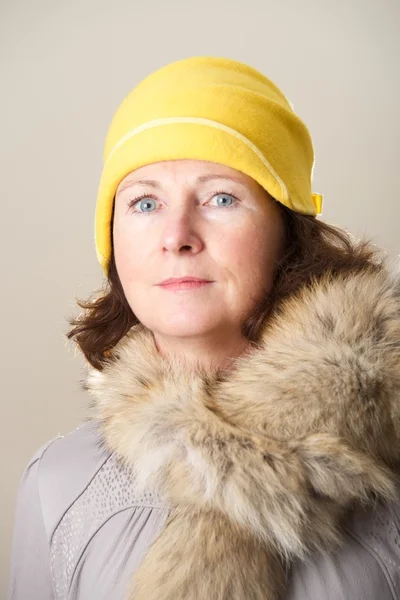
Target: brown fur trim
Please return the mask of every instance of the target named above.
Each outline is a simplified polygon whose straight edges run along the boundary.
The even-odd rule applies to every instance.
[[[95,397],[94,416],[100,420],[106,444],[135,472],[140,489],[156,488],[173,508],[166,526],[149,550],[132,581],[131,600],[185,600],[203,598],[210,600],[276,600],[284,584],[285,565],[296,557],[302,559],[312,548],[327,552],[340,542],[340,522],[346,511],[356,504],[367,504],[375,498],[393,498],[395,474],[392,467],[400,460],[400,280],[385,271],[374,273],[367,271],[354,275],[327,277],[286,302],[277,316],[265,327],[260,344],[235,361],[235,367],[220,377],[190,370],[183,359],[169,364],[158,355],[151,332],[140,326],[133,328],[117,346],[112,359],[102,372],[91,370],[86,384]]]

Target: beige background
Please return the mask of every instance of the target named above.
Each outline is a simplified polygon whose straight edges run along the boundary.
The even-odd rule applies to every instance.
[[[79,387],[85,364],[65,338],[67,317],[74,312],[74,295],[85,297],[102,282],[102,274],[95,258],[93,224],[96,191],[101,169],[102,146],[112,115],[126,94],[148,73],[168,62],[192,55],[214,54],[239,59],[263,71],[281,87],[311,131],[316,153],[313,190],[326,196],[323,218],[351,230],[355,235],[368,234],[393,255],[399,254],[399,102],[400,0],[219,0],[185,1],[35,0],[0,0],[1,262],[1,447],[2,491],[0,567],[0,597],[4,597],[8,576],[10,544],[16,491],[23,470],[34,451],[47,440],[75,428],[86,413],[87,399]]]

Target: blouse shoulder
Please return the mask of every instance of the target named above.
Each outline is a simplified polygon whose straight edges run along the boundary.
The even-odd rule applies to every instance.
[[[88,421],[65,435],[59,435],[42,446],[31,460],[39,458],[37,474],[37,481],[46,532],[50,540],[54,531],[66,510],[71,506],[98,470],[107,459],[109,455],[102,444],[96,421]]]
[[[63,438],[58,439],[43,453],[39,470],[38,485],[40,492],[45,526],[49,533],[50,545],[50,566],[57,600],[63,600],[69,597],[86,598],[86,592],[89,588],[97,598],[119,597],[114,585],[122,586],[141,555],[146,550],[148,543],[162,527],[167,514],[165,503],[154,493],[139,493],[131,470],[126,468],[116,455],[105,448],[97,423],[93,421],[81,426]],[[114,577],[117,571],[120,575],[117,584]],[[103,592],[98,589],[101,579]]]
[[[59,435],[42,445],[31,457],[25,469],[20,488],[14,539],[9,598],[17,600],[28,597],[32,589],[39,590],[35,596],[45,599],[87,598],[86,589],[97,589],[96,597],[118,597],[115,586],[119,589],[139,561],[149,544],[163,526],[168,512],[166,505],[156,493],[139,493],[132,473],[105,446],[97,420],[90,420],[64,436]],[[27,557],[34,547],[35,561]],[[108,573],[105,583],[98,575]],[[120,572],[120,577],[115,582],[115,572]],[[114,545],[108,542],[114,538]]]
[[[133,475],[104,444],[97,420],[94,419],[85,423],[66,435],[58,437],[37,453],[41,455],[37,473],[38,487],[44,523],[48,538],[52,543],[72,525],[68,520],[79,518],[86,523],[86,532],[89,525],[87,520],[90,516],[90,527],[93,532],[99,528],[112,516],[130,507],[165,508],[165,502],[154,492],[138,493]]]
[[[397,498],[392,501],[384,502],[380,501],[370,510],[360,508],[352,512],[345,526],[346,533],[357,543],[358,548],[361,548],[373,558],[375,564],[379,566],[385,578],[386,583],[392,594],[390,598],[400,599],[400,487],[397,487]]]
[[[372,508],[366,509],[358,507],[350,513],[344,524],[344,544],[336,553],[313,555],[308,561],[294,566],[291,573],[287,600],[342,600],[350,598],[354,600],[400,600],[400,492],[395,502],[379,502]]]

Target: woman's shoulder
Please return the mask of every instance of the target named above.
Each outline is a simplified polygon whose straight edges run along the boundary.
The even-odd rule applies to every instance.
[[[141,555],[162,527],[168,512],[156,494],[138,494],[132,471],[127,469],[116,456],[105,448],[98,423],[94,420],[81,425],[66,435],[59,435],[43,444],[30,458],[21,478],[18,494],[15,520],[10,583],[10,598],[53,597],[52,588],[57,589],[57,598],[68,598],[71,592],[74,598],[92,597],[92,590],[95,597],[120,597],[125,580],[136,567]],[[119,575],[116,582],[114,575],[117,571]],[[43,592],[45,584],[48,593]]]
[[[388,597],[398,599],[400,598],[400,487],[397,485],[397,496],[395,500],[389,501],[378,501],[374,507],[368,509],[358,508],[350,513],[349,517],[345,523],[345,531],[353,542],[354,552],[363,555],[368,554],[375,567],[379,567],[384,576],[385,582],[391,593]],[[380,598],[386,598],[381,593]]]
[[[49,540],[65,511],[73,504],[99,470],[109,458],[110,453],[103,447],[96,420],[83,423],[67,434],[54,437],[38,448],[29,461],[27,466],[26,471],[35,466],[36,472],[36,482],[46,530]]]
[[[378,597],[382,600],[400,600],[400,490],[399,488],[397,499],[392,502],[379,502],[374,506],[367,509],[359,507],[350,512],[344,524],[344,542],[340,549],[334,553],[325,555],[314,555],[307,561],[296,565],[292,570],[287,600],[303,600],[307,598],[318,598],[322,600],[374,600]]]
[[[104,444],[97,419],[93,419],[84,423],[66,435],[56,437],[39,448],[29,463],[37,461],[37,483],[44,521],[48,539],[52,539],[56,531],[67,516],[80,511],[84,520],[89,514],[95,519],[97,528],[114,514],[131,506],[163,506],[161,499],[155,494],[137,494],[132,471],[127,469]]]
[[[74,484],[78,487],[94,474],[109,457],[111,452],[104,445],[96,419],[86,421],[65,435],[59,435],[45,443],[42,447],[37,450],[31,460],[40,459],[40,474],[44,484],[51,482],[51,487]]]

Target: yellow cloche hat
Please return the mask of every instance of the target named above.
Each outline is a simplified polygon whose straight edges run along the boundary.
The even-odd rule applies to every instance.
[[[311,184],[314,162],[314,152],[311,138],[306,126],[294,112],[288,100],[274,83],[260,72],[244,63],[222,57],[201,56],[186,58],[166,65],[150,74],[137,85],[121,103],[113,118],[107,134],[104,151],[104,164],[98,191],[95,220],[95,240],[97,257],[106,275],[111,254],[111,223],[115,193],[120,182],[130,172],[149,163],[177,159],[197,159],[220,163],[241,171],[254,179],[274,198],[294,211],[315,216],[321,213],[323,195],[312,193]]]

